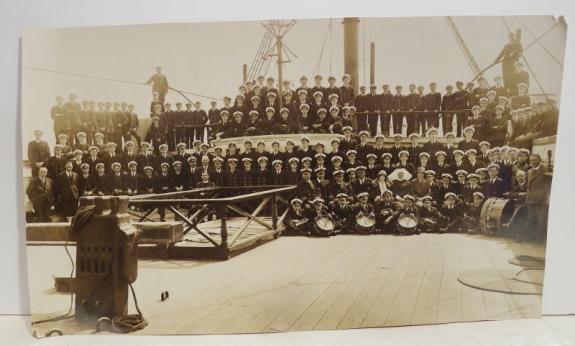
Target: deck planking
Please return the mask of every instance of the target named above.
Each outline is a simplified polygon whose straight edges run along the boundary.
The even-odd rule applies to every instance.
[[[460,284],[456,278],[464,271],[478,269],[521,269],[506,262],[515,255],[544,256],[545,247],[532,244],[515,244],[505,239],[478,235],[450,234],[423,234],[419,236],[404,237],[380,235],[364,236],[344,235],[328,238],[283,237],[257,247],[227,261],[160,261],[140,260],[139,276],[135,286],[142,311],[150,323],[140,334],[164,334],[241,333],[358,328],[498,319],[539,317],[542,297],[514,295],[477,290]],[[65,276],[71,269],[62,248],[32,246],[27,248],[30,267],[32,308],[35,313],[47,314],[66,311],[68,296],[52,292],[52,275]],[[65,320],[57,326],[69,333],[86,333],[87,326]],[[170,291],[170,299],[160,303],[159,296],[162,290]],[[39,261],[51,263],[48,267],[39,265]],[[55,325],[47,324],[37,328],[49,328]]]

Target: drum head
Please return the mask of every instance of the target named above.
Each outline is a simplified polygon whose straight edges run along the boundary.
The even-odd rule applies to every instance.
[[[398,222],[400,225],[401,226],[405,228],[413,228],[417,226],[417,221],[413,218],[409,216],[404,216],[399,219]]]
[[[316,225],[320,230],[327,231],[333,231],[335,228],[335,223],[330,218],[326,217],[318,217],[316,220]]]
[[[356,221],[359,226],[366,227],[371,227],[375,225],[375,217],[372,215],[363,215],[356,218]]]

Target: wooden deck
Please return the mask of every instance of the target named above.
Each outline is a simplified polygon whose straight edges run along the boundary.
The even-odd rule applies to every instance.
[[[538,317],[541,309],[541,296],[503,294],[474,289],[461,284],[456,280],[462,272],[478,269],[521,269],[506,262],[515,255],[544,256],[545,248],[540,245],[514,243],[505,239],[475,235],[451,234],[423,234],[409,237],[378,235],[367,236],[341,235],[329,238],[282,237],[227,261],[140,261],[138,279],[134,285],[141,309],[150,324],[139,334],[197,334],[269,332],[391,326]],[[66,312],[70,296],[53,292],[53,276],[68,276],[71,267],[63,248],[46,246],[27,247],[32,309],[35,319]],[[93,324],[83,324],[72,319],[60,322],[36,325],[39,334],[57,326],[66,333],[88,334],[94,331]],[[161,303],[160,292],[168,290],[171,298]],[[130,312],[136,311],[131,301]]]

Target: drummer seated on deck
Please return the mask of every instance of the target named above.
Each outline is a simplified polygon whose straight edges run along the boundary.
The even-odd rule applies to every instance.
[[[336,231],[339,233],[353,233],[353,209],[349,203],[349,196],[345,193],[341,192],[336,195],[336,202],[332,208],[332,213],[334,217],[336,224]]]
[[[354,211],[354,214],[356,222],[356,227],[355,231],[359,233],[370,233],[374,231],[375,221],[375,216],[374,209],[373,205],[369,201],[369,192],[362,192],[357,195],[358,201]],[[360,222],[361,219],[373,218],[373,225],[367,225]]]
[[[419,218],[419,212],[415,204],[416,198],[408,194],[403,197],[403,204],[399,211],[398,224],[398,231],[400,235],[405,235],[420,234],[421,232],[416,223],[414,227],[406,227],[402,226],[401,220],[404,218],[411,218],[417,222]]]
[[[286,230],[285,235],[310,235],[312,227],[306,211],[302,208],[302,200],[298,198],[295,198],[291,200],[289,209],[284,220],[284,225],[286,226]]]
[[[461,221],[463,220],[464,212],[462,208],[457,204],[457,198],[456,194],[452,192],[445,193],[444,201],[445,199],[444,205],[440,209],[441,218],[440,223],[440,227],[439,229],[440,233],[451,232],[459,232],[461,228]]]

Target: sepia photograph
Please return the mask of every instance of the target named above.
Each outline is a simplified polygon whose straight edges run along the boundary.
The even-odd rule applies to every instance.
[[[511,16],[358,17],[27,29],[22,35],[21,76],[23,195],[32,330],[35,337],[76,334],[233,334],[385,327],[541,317],[550,193],[554,167],[567,26],[563,16]]]

